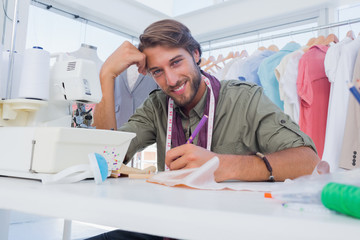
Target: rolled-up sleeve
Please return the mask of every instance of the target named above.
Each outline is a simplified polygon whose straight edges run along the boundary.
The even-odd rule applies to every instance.
[[[286,114],[268,99],[264,94],[261,88],[256,88],[251,98],[251,104],[249,104],[248,114],[254,118],[253,124],[260,150],[265,153],[269,153],[295,147],[306,146],[311,147],[316,153],[316,148],[311,138],[301,131],[298,125]]]

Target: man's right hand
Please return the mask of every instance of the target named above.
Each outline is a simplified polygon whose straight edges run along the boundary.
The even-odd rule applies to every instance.
[[[136,64],[138,68],[139,73],[146,75],[146,56],[135,47],[134,45],[127,41],[125,41],[121,46],[116,49],[107,59],[103,65],[100,74],[100,78],[106,78],[110,77],[114,79],[129,67],[134,64]]]

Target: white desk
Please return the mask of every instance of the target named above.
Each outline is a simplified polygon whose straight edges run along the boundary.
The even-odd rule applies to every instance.
[[[97,185],[92,181],[84,181],[76,184],[56,185],[43,185],[40,181],[0,177],[0,209],[18,210],[24,212],[110,226],[126,230],[184,239],[318,239],[359,239],[360,233],[360,220],[336,214],[319,214],[303,212],[286,209],[273,199],[265,199],[262,193],[235,191],[216,191],[196,190],[181,188],[174,188],[148,183],[143,180],[136,180],[124,178],[118,179],[108,179],[103,185]]]

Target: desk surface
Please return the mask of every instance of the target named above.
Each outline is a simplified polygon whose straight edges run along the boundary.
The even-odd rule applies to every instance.
[[[115,227],[126,230],[184,239],[328,239],[357,239],[360,235],[360,220],[338,214],[323,212],[315,213],[284,208],[277,200],[263,198],[263,193],[240,191],[211,191],[169,187],[148,183],[141,179],[132,179],[124,178],[107,180],[101,185],[97,185],[91,180],[73,184],[43,185],[40,181],[0,177],[0,208],[15,210],[41,215],[56,217]]]

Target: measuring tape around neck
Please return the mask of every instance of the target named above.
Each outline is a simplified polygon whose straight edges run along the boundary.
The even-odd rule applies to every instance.
[[[208,126],[207,137],[207,150],[209,150],[210,151],[212,139],[213,123],[215,111],[215,99],[212,87],[210,82],[209,79],[204,76],[202,76],[202,80],[204,80],[207,86],[210,90],[210,98]],[[169,98],[168,107],[168,114],[167,119],[168,117],[167,126],[167,134],[166,139],[165,154],[166,156],[167,151],[171,149],[172,128],[174,109],[174,103],[173,99]],[[168,165],[167,167],[165,163],[165,171],[169,170]]]

